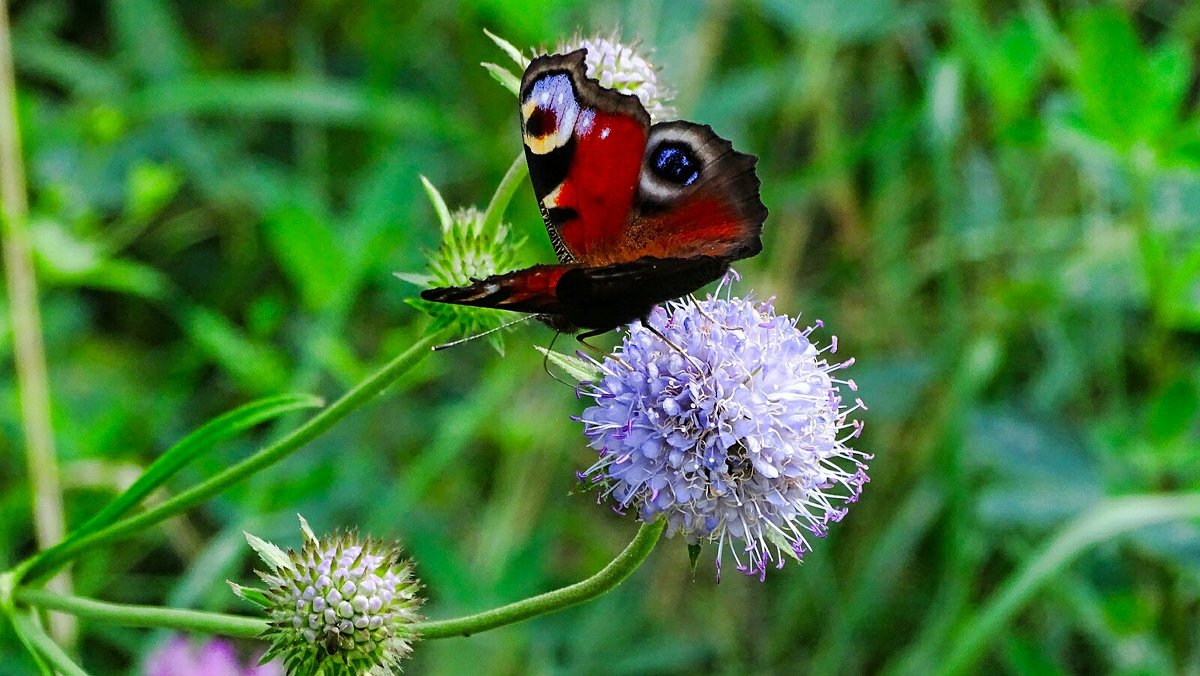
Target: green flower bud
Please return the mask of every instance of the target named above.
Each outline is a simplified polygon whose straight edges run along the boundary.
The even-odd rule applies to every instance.
[[[236,594],[260,605],[271,616],[270,626],[263,636],[271,645],[262,661],[281,657],[291,674],[392,674],[400,671],[400,662],[410,654],[415,636],[413,627],[420,618],[417,611],[422,601],[416,594],[419,586],[408,562],[401,560],[399,548],[349,533],[318,539],[303,518],[299,519],[305,543],[300,551],[284,552],[276,546],[247,533],[247,539],[270,569],[266,572],[256,571],[268,589],[247,588],[231,583]]]

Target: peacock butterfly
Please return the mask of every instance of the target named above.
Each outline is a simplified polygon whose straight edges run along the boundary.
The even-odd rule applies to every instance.
[[[682,121],[651,123],[649,115],[636,96],[619,93],[586,76],[584,49],[565,54],[536,57],[524,72],[519,93],[524,148],[534,192],[559,264],[546,264],[476,280],[467,286],[429,289],[420,294],[425,300],[534,313],[552,327],[565,332],[589,329],[580,339],[607,331],[637,319],[643,319],[656,304],[685,295],[724,275],[732,261],[756,255],[761,249],[760,232],[768,211],[760,199],[755,156],[738,152],[708,126]]]

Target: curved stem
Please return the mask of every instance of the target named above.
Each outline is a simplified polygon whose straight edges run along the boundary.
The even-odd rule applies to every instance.
[[[510,166],[497,188],[485,211],[481,224],[481,231],[487,233],[493,232],[502,219],[503,214],[517,189],[528,174],[528,168],[525,158],[524,152],[521,152]]]
[[[494,609],[456,619],[420,623],[414,628],[424,640],[470,635],[566,608],[594,598],[616,587],[644,562],[657,543],[666,526],[666,521],[661,519],[653,523],[642,525],[634,539],[615,559],[593,576],[571,585]]]
[[[447,338],[449,330],[432,332],[421,338],[407,350],[296,429],[281,439],[199,484],[143,512],[83,537],[67,541],[58,546],[41,552],[14,569],[19,579],[35,583],[47,577],[85,550],[134,534],[196,505],[255,473],[277,462],[326,431],[388,386],[431,353],[431,348]]]
[[[57,594],[43,589],[21,588],[16,591],[14,597],[16,601],[45,609],[59,610],[81,618],[98,620],[111,624],[140,627],[167,628],[236,637],[252,638],[261,634],[268,626],[267,619],[181,609],[103,602],[81,597]]]
[[[51,665],[56,672],[68,676],[88,676],[82,668],[75,664],[62,648],[46,633],[31,613],[18,612],[12,618],[13,626],[22,640],[28,648]]]
[[[418,623],[413,629],[425,639],[465,636],[555,611],[592,599],[614,588],[630,576],[646,559],[657,543],[666,525],[665,519],[651,524],[643,524],[633,540],[615,559],[594,575],[575,584],[491,610],[457,619]],[[42,589],[23,587],[13,592],[13,599],[17,602],[44,609],[58,610],[81,618],[93,619],[117,625],[176,629],[229,636],[250,638],[259,636],[268,626],[267,619],[189,610],[105,602],[75,596],[63,595]]]
[[[1134,529],[1181,519],[1200,519],[1200,495],[1169,495],[1165,496],[1132,496],[1108,500],[1070,523],[996,593],[986,605],[947,643],[949,651],[938,658],[937,674],[954,674],[967,672],[1009,620],[1043,585],[1055,577],[1063,568],[1088,547]]]

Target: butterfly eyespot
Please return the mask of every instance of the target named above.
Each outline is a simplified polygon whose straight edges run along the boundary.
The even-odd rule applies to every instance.
[[[672,142],[663,142],[653,151],[651,165],[652,170],[657,177],[680,186],[688,186],[692,184],[699,178],[700,170],[700,163],[688,147],[680,143]]]
[[[547,109],[539,107],[534,109],[526,122],[526,133],[534,138],[543,138],[547,135],[556,132],[558,123],[557,116],[551,111]]]
[[[568,143],[574,130],[580,109],[570,77],[564,73],[550,73],[533,82],[525,94],[521,106],[525,144],[530,151],[538,155],[544,155],[564,146]]]

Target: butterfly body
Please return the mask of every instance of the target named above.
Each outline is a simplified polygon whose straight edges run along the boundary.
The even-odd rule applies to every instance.
[[[524,145],[531,181],[552,244],[560,262],[487,277],[462,287],[430,289],[421,294],[427,300],[535,313],[555,329],[570,332],[583,328],[597,334],[646,316],[655,304],[683,296],[724,275],[732,261],[754,255],[761,250],[760,231],[767,212],[760,199],[755,157],[738,152],[708,126],[679,121],[650,124],[650,117],[637,98],[608,89],[586,76],[583,49],[567,54],[534,58],[522,78],[520,105]]]

